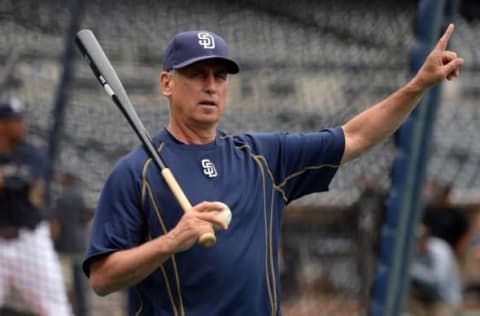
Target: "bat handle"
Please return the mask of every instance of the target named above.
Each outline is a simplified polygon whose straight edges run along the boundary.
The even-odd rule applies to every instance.
[[[200,236],[199,241],[198,241],[200,245],[206,248],[209,248],[216,244],[216,237],[214,233],[210,232],[206,233],[204,233],[204,234]]]
[[[162,168],[161,173],[180,205],[185,212],[189,211],[192,207],[192,206],[174,177],[173,174],[169,168]],[[198,241],[200,245],[206,248],[212,247],[216,242],[216,238],[214,232],[206,232],[200,236]]]

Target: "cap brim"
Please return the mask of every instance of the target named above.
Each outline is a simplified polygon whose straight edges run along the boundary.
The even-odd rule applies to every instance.
[[[22,111],[23,112],[18,112],[4,113],[0,114],[0,120],[12,120],[23,119],[24,117],[24,112]]]
[[[207,60],[214,59],[222,61],[226,65],[227,71],[230,74],[234,74],[239,73],[240,69],[237,63],[231,59],[226,58],[220,56],[210,55],[208,56],[203,56],[195,58],[190,59],[179,64],[173,66],[173,69],[180,69],[190,65],[197,62]]]

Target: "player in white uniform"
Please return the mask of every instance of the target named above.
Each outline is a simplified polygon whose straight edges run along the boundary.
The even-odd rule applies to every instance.
[[[23,106],[18,100],[1,100],[0,105],[0,307],[4,305],[6,296],[12,287],[21,293],[23,299],[31,311],[40,316],[58,316],[73,315],[67,297],[57,255],[54,250],[48,222],[45,218],[42,209],[42,179],[45,169],[45,156],[40,150],[25,142],[26,130],[23,115]]]

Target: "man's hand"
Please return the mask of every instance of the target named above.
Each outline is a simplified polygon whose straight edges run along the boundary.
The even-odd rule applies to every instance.
[[[182,217],[175,227],[167,233],[133,248],[117,251],[96,257],[89,266],[90,272],[89,280],[93,288],[97,294],[103,296],[118,290],[133,286],[143,280],[167,260],[172,254],[189,249],[196,243],[201,235],[208,232],[213,232],[213,226],[215,225],[222,229],[227,229],[227,225],[217,214],[225,208],[222,204],[215,202],[201,202],[193,207],[188,211],[184,213]]]
[[[165,236],[168,240],[169,245],[171,249],[171,253],[174,253],[187,250],[193,246],[198,240],[200,236],[206,233],[213,232],[213,227],[217,226],[221,229],[227,229],[227,226],[221,218],[217,216],[219,212],[223,210],[223,208],[219,203],[211,202],[202,202],[192,207],[191,211],[185,212],[178,224],[169,232]]]
[[[462,58],[458,57],[456,52],[450,51],[447,50],[448,43],[454,31],[454,25],[450,24],[434,48],[428,56],[413,80],[413,82],[419,89],[423,90],[427,89],[440,81],[445,79],[450,80],[455,77],[459,77],[460,69],[464,62]]]

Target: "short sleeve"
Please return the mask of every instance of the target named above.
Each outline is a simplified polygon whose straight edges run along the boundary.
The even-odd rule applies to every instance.
[[[339,166],[344,153],[345,143],[343,129],[339,127],[314,132],[306,133],[271,133],[259,134],[255,136],[255,147],[267,161],[274,175],[277,189],[281,190],[287,198],[289,202],[304,195],[315,192],[327,191],[332,180]]]
[[[141,187],[141,170],[136,170],[136,168],[124,160],[120,160],[109,176],[102,190],[95,213],[92,226],[91,238],[83,264],[83,270],[89,276],[89,266],[92,260],[96,257],[110,253],[115,251],[129,249],[141,243],[146,235],[146,226],[141,209],[140,197]]]

